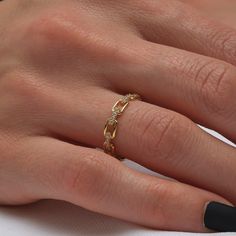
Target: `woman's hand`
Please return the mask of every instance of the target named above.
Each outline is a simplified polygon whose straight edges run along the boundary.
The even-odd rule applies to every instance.
[[[236,204],[236,150],[201,130],[195,123],[214,129],[234,142],[236,138],[236,39],[236,30],[202,16],[197,11],[178,1],[152,0],[83,0],[71,1],[54,0],[48,1],[6,0],[0,3],[0,134],[0,200],[2,204],[23,204],[46,198],[65,200],[91,210],[158,229],[206,232],[203,221],[206,203],[210,201]],[[162,179],[132,170],[113,157],[94,148],[103,146],[103,127],[111,112],[111,107],[121,96],[130,92],[139,93],[144,101],[133,101],[120,119],[117,136],[114,140],[117,154],[180,181]],[[221,230],[216,227],[206,224],[209,229]]]

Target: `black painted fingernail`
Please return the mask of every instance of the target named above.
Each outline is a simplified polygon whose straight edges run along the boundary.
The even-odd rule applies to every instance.
[[[236,232],[236,207],[234,207],[217,202],[210,202],[207,206],[205,211],[204,220],[204,224],[206,228],[217,231],[224,232]]]

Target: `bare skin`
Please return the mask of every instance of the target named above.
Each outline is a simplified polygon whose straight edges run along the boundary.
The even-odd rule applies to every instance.
[[[42,199],[57,199],[74,203],[90,210],[158,229],[203,232],[210,231],[203,226],[203,211],[207,202],[216,201],[234,205],[236,201],[235,183],[236,179],[236,149],[207,134],[198,127],[197,123],[216,130],[235,143],[236,137],[236,30],[231,25],[225,26],[218,19],[213,20],[202,14],[197,10],[180,1],[150,0],[67,0],[36,1],[28,0],[7,0],[0,3],[0,140],[0,203],[13,205],[30,203]],[[144,101],[133,101],[119,120],[119,128],[115,143],[117,154],[176,180],[173,181],[159,178],[138,172],[129,168],[113,157],[94,148],[103,146],[103,128],[106,120],[110,115],[112,106],[120,97],[129,92],[139,93]]]
[[[202,12],[206,13],[212,17],[225,23],[232,27],[236,28],[236,13],[235,15],[236,9],[236,1],[234,0],[180,0],[195,7],[201,11]]]

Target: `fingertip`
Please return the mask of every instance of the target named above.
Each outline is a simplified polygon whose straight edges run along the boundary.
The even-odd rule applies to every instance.
[[[206,201],[204,208],[204,212],[203,225],[205,229],[215,232],[217,231],[222,232],[236,232],[236,209],[233,204],[227,201],[222,202],[214,201],[208,201],[207,203]]]

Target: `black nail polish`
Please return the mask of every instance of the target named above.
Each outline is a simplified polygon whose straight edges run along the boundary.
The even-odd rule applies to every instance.
[[[204,217],[204,224],[206,228],[217,231],[224,232],[236,232],[236,207],[229,206],[218,202],[211,202],[207,205]]]

